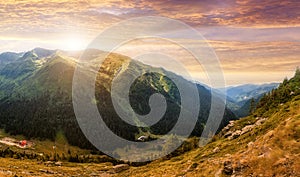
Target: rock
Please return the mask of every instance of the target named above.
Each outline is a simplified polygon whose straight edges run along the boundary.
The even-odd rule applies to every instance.
[[[231,154],[225,154],[225,157],[231,157]]]
[[[234,173],[240,174],[238,173],[242,174],[240,173],[245,169],[249,167],[249,166],[244,163],[239,162],[235,164]]]
[[[62,162],[58,161],[59,162],[55,162],[55,166],[62,166]]]
[[[0,174],[3,174],[11,176],[13,175],[13,172],[8,170],[9,171],[4,170],[0,170]]]
[[[225,133],[224,137],[226,138],[232,135],[233,132],[231,131],[229,131]]]
[[[48,166],[52,166],[56,163],[52,161],[48,161],[44,163],[44,165]]]
[[[235,139],[239,137],[241,135],[242,131],[240,130],[235,131],[231,136],[231,139]]]
[[[220,148],[218,147],[217,147],[213,149],[213,153],[217,153],[220,152]]]
[[[240,135],[242,135],[252,130],[255,126],[253,125],[248,125],[244,127],[243,127],[241,131]]]
[[[48,171],[45,173],[50,174],[55,174],[55,172],[50,170],[46,170]]]
[[[39,171],[44,173],[51,174],[55,174],[55,172],[50,170],[43,169],[39,169]]]
[[[266,118],[260,118],[256,121],[255,126],[259,126],[260,125],[264,122],[265,122]]]
[[[47,170],[43,169],[39,169],[40,172],[47,173]]]
[[[233,170],[232,163],[231,161],[225,161],[224,163],[224,167],[222,171],[224,174],[228,175],[232,175],[233,174]]]
[[[254,143],[252,141],[248,143],[247,146],[248,147],[252,147]]]
[[[128,169],[129,169],[129,165],[127,164],[120,164],[115,166],[114,165],[113,170],[116,174],[117,173],[124,171]]]

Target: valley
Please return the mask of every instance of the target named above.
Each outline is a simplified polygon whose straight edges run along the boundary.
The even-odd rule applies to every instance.
[[[203,130],[210,108],[210,98],[213,91],[197,83],[197,89],[202,100],[198,120],[192,134],[182,145],[169,155],[150,162],[136,163],[114,159],[97,150],[86,138],[82,133],[77,123],[72,106],[71,92],[73,74],[79,53],[62,51],[54,51],[38,48],[22,54],[14,53],[1,54],[0,83],[1,92],[0,97],[0,163],[0,176],[7,176],[225,176],[299,176],[300,122],[300,72],[297,68],[294,77],[279,84],[271,84],[256,86],[240,86],[228,88],[228,100],[223,119],[217,133],[207,145],[199,147],[199,137]],[[160,68],[153,68],[122,55],[112,54],[106,60],[98,72],[96,84],[95,103],[102,115],[107,126],[119,136],[132,141],[141,141],[139,137],[147,137],[148,141],[160,138],[173,127],[180,108],[181,100],[177,89],[173,82],[164,75],[168,73],[187,85],[192,84],[188,80]],[[110,98],[112,81],[115,74],[131,73],[154,71],[137,78],[130,91],[131,105],[136,112],[143,114],[149,112],[148,100],[151,94],[158,93],[165,95],[168,108],[162,120],[153,126],[146,128],[130,125],[121,120],[113,109],[113,105]],[[123,156],[139,156],[143,149],[135,146],[123,147],[119,146],[113,153]],[[167,140],[162,140],[154,147],[149,147],[149,153],[164,152],[170,145]],[[104,51],[91,50],[87,60],[96,60],[98,55],[105,55]],[[180,133],[169,137],[173,142],[181,139]],[[244,109],[245,116],[235,115],[237,109]],[[251,98],[255,99],[255,104],[250,106],[249,102]],[[140,119],[132,118],[139,125]],[[190,122],[188,116],[185,121]],[[190,108],[184,108],[187,112]]]

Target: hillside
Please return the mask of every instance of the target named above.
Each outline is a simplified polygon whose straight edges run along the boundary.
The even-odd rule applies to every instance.
[[[33,138],[29,141],[34,144],[32,148],[21,148],[1,144],[0,151],[0,161],[3,165],[0,168],[0,175],[5,176],[15,175],[20,176],[69,176],[74,175],[87,176],[225,176],[300,176],[300,162],[300,72],[298,68],[293,78],[284,80],[277,88],[263,96],[250,116],[235,120],[231,120],[207,145],[197,148],[198,138],[190,138],[179,148],[174,152],[166,157],[144,164],[139,164],[117,161],[96,151],[84,150],[72,145],[87,142],[84,138],[80,139],[80,129],[74,128],[75,122],[71,115],[70,93],[66,93],[70,88],[68,79],[71,75],[73,67],[76,61],[61,54],[56,53],[50,57],[42,58],[43,62],[33,65],[37,69],[32,72],[22,72],[26,77],[17,81],[23,84],[15,87],[17,92],[9,97],[2,97],[1,117],[2,125],[10,134],[0,131],[1,141],[11,141],[4,138],[21,140],[26,137],[16,134],[23,134]],[[165,123],[172,120],[173,114],[177,109],[175,105],[181,102],[176,98],[177,91],[170,80],[164,77],[165,70],[156,68],[154,73],[149,73],[137,79],[131,92],[131,104],[136,111],[142,114],[148,111],[146,94],[142,100],[140,94],[149,89],[149,95],[158,92],[164,94],[167,98],[168,104],[172,105],[171,114],[160,123],[167,129],[153,126],[148,129],[134,129],[130,126],[126,128],[127,133],[132,134],[135,140],[135,133],[141,134],[141,130],[155,137],[168,130]],[[123,122],[119,122],[112,111],[109,96],[112,75],[127,63],[124,71],[145,70],[149,67],[137,62],[133,62],[128,58],[115,54],[108,58],[98,74],[96,98],[104,102],[97,105],[100,111],[104,109],[108,117],[104,117],[109,127],[119,135],[124,137],[129,136],[113,128],[118,124],[124,126]],[[202,98],[209,98],[209,92],[205,87],[198,85]],[[126,151],[131,157],[136,149],[132,147]],[[34,138],[49,139],[49,132],[53,137],[52,141],[46,140],[41,141]],[[96,53],[100,51],[91,51],[91,57]],[[202,119],[205,114],[200,114],[199,123]],[[10,79],[10,75],[2,78]],[[32,92],[28,88],[36,88]],[[204,103],[202,110],[207,108]],[[62,79],[60,75],[68,76]],[[43,109],[48,106],[52,109]],[[36,87],[28,87],[33,84]],[[14,112],[17,108],[19,113]],[[41,60],[36,58],[35,62]],[[3,85],[8,84],[2,81]],[[57,109],[63,106],[64,109]],[[45,87],[50,89],[45,91]],[[55,149],[50,146],[55,145]],[[119,57],[119,60],[113,60]]]
[[[142,167],[132,167],[127,171],[119,174],[119,176],[215,176],[300,176],[300,118],[300,72],[298,68],[294,77],[289,80],[285,80],[280,86],[271,93],[263,97],[262,101],[259,102],[257,109],[252,115],[230,123],[207,145],[191,151],[178,157],[174,157],[168,160],[158,160]]]
[[[0,172],[1,176],[73,176],[126,176],[185,176],[189,177],[232,176],[264,176],[268,177],[275,176],[288,176],[295,177],[300,176],[300,106],[300,73],[298,69],[294,77],[285,81],[276,89],[272,93],[265,95],[254,113],[249,116],[235,121],[231,121],[219,134],[214,137],[210,143],[203,147],[196,148],[178,156],[169,156],[152,162],[143,166],[131,166],[109,162],[101,163],[75,163],[65,162],[55,163],[50,161],[46,162],[31,160],[25,158],[22,160],[14,158],[0,158],[0,163],[4,164],[0,168]],[[36,150],[32,150],[31,154],[42,148],[50,150],[49,143],[34,141],[38,146]],[[74,151],[78,153],[85,153],[75,147],[69,147]],[[64,148],[59,143],[57,147]],[[0,155],[4,153],[4,151],[0,151]],[[80,156],[81,158],[91,155]]]
[[[82,65],[85,63],[78,63],[76,57],[80,55],[80,52],[76,52],[56,51],[37,48],[25,53],[21,56],[12,60],[8,60],[0,70],[0,86],[1,90],[0,99],[0,121],[1,127],[7,132],[13,135],[23,134],[28,138],[37,138],[54,140],[58,132],[62,132],[70,144],[85,148],[94,148],[82,133],[77,123],[72,105],[72,82],[74,71],[76,64]],[[169,72],[161,68],[155,68],[148,66],[124,56],[116,54],[110,54],[106,59],[98,72],[96,87],[96,102],[99,110],[106,124],[113,132],[119,136],[129,140],[136,140],[138,135],[149,135],[154,136],[164,134],[172,128],[177,120],[180,108],[180,98],[179,93],[173,82],[165,76],[167,73],[186,85],[191,85],[190,81],[186,80],[178,75]],[[131,105],[136,112],[140,114],[146,114],[149,110],[148,101],[151,94],[160,93],[166,97],[168,108],[161,121],[147,129],[130,125],[120,119],[114,109],[111,98],[111,87],[112,81],[116,73],[121,70],[124,73],[135,73],[139,71],[156,71],[144,75],[138,78],[130,89],[130,99]],[[203,129],[209,113],[211,94],[209,90],[200,85],[196,85],[201,98],[199,115],[196,127],[191,135],[199,136]],[[88,61],[93,65],[99,56],[108,54],[98,50],[87,50],[83,62]],[[227,108],[220,128],[224,127],[231,120],[236,118],[234,114]],[[90,71],[81,74],[89,77]],[[192,108],[183,108],[188,111]],[[187,117],[187,125],[190,122]]]

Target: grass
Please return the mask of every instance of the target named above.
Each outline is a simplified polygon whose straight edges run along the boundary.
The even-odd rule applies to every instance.
[[[226,176],[222,171],[224,161],[230,161],[237,174],[241,173],[243,177],[251,175],[257,176],[261,175],[264,176],[283,175],[295,176],[299,175],[300,163],[300,141],[299,137],[300,131],[300,100],[296,98],[285,104],[276,112],[271,113],[267,120],[261,125],[255,128],[251,131],[241,136],[236,139],[230,140],[222,136],[216,137],[214,141],[201,148],[196,149],[177,157],[172,158],[169,160],[157,160],[145,166],[136,168],[137,167],[130,168],[130,170],[119,174],[119,176],[207,176]],[[250,116],[236,121],[232,130],[237,130],[247,125],[253,124],[256,120],[254,116]],[[190,169],[193,163],[197,163],[197,167],[191,170]],[[215,153],[213,151],[215,147],[219,147],[220,151]],[[251,141],[252,145],[249,144]]]
[[[61,158],[62,154],[67,155],[70,151],[72,154],[83,155],[90,155],[90,150],[85,150],[78,147],[69,145],[66,140],[62,132],[58,132],[56,137],[56,141],[54,142],[49,140],[45,140],[41,141],[41,140],[34,139],[28,140],[34,144],[34,146],[29,148],[21,149],[17,147],[11,146],[9,148],[14,151],[17,152],[21,152],[25,151],[28,153],[50,155],[55,153],[58,154]],[[0,130],[0,138],[9,137],[10,137],[17,140],[18,141],[26,139],[24,136],[20,135],[13,136],[6,133],[2,130]],[[5,149],[9,146],[1,144],[0,149]],[[53,147],[55,144],[55,150]]]
[[[66,162],[61,166],[47,166],[43,163],[38,162],[30,160],[19,160],[7,158],[0,158],[0,176],[21,176],[25,177],[36,176],[88,176],[105,174],[110,175],[106,172],[112,169],[112,164],[108,163],[96,164],[91,163],[87,164],[78,164]]]
[[[120,173],[114,174],[108,173],[113,167],[113,163],[76,163],[64,162],[62,167],[52,166],[47,166],[43,163],[35,160],[24,160],[9,158],[0,158],[0,163],[3,164],[0,168],[0,176],[6,176],[18,175],[27,176],[40,176],[59,175],[70,176],[74,175],[89,176],[96,174],[106,176],[177,176],[227,176],[221,172],[224,168],[223,163],[226,161],[231,161],[236,174],[241,174],[244,176],[255,175],[270,176],[277,175],[282,176],[286,175],[291,176],[295,176],[299,175],[300,163],[299,159],[300,155],[300,101],[297,96],[291,101],[284,104],[275,112],[270,113],[265,122],[259,126],[233,140],[229,140],[220,135],[215,137],[213,141],[203,147],[195,149],[181,155],[168,160],[164,159],[159,159],[147,165],[138,167],[130,167],[130,169]],[[62,132],[58,132],[56,138],[56,152],[65,154],[68,148],[74,153],[88,154],[90,152],[74,147],[68,145]],[[53,152],[53,142],[33,140],[36,144],[35,148],[27,151],[41,152],[45,152],[49,153]],[[238,130],[247,125],[255,123],[256,117],[251,116],[235,121],[234,126],[229,130],[233,131]],[[0,131],[0,137],[9,136],[2,131]],[[218,153],[213,151],[217,146],[220,149]],[[22,139],[22,136],[16,136],[15,139]],[[15,146],[11,149],[17,149]]]

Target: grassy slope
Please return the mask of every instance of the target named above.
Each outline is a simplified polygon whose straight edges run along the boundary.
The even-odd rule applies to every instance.
[[[233,140],[229,140],[222,136],[216,137],[214,141],[204,147],[192,151],[178,157],[165,161],[156,161],[142,167],[133,167],[128,171],[118,174],[118,176],[205,176],[227,176],[222,172],[225,161],[231,161],[235,174],[245,176],[251,175],[256,176],[260,175],[265,176],[270,176],[274,175],[281,176],[295,176],[300,175],[300,95],[291,101],[281,106],[277,112],[270,115],[264,123],[250,131]],[[251,116],[236,121],[231,130],[238,130],[248,124],[250,125],[257,120],[255,117]],[[218,146],[218,152],[213,151]]]
[[[110,176],[106,171],[112,170],[112,163],[91,164],[67,163],[63,163],[63,165],[58,167],[56,166],[46,166],[45,164],[28,160],[22,160],[14,159],[0,158],[0,176],[3,177],[20,176],[24,177],[39,176],[81,176],[85,177],[96,176]]]
[[[34,160],[23,160],[8,158],[0,158],[0,174],[2,176],[15,174],[25,176],[30,176],[34,175],[39,176],[60,175],[69,176],[73,175],[90,176],[94,175],[105,176],[196,176],[226,176],[223,172],[225,160],[231,162],[234,174],[242,176],[300,176],[300,170],[299,156],[300,152],[300,96],[296,96],[293,100],[281,105],[277,112],[271,112],[267,118],[261,125],[257,126],[250,131],[232,140],[224,137],[224,132],[214,138],[212,142],[205,146],[191,151],[182,155],[166,160],[161,159],[153,162],[145,166],[137,167],[130,167],[130,169],[116,174],[109,173],[113,168],[113,164],[109,163],[102,163],[98,164],[92,163],[84,163],[86,164],[64,162],[62,167],[49,166]],[[250,125],[262,118],[257,119],[253,116],[250,116],[236,121],[229,131],[234,131],[242,129],[245,125]],[[52,143],[46,142],[36,142],[38,144],[36,151],[40,148],[51,151],[52,147]],[[58,134],[58,143],[60,138],[62,136]],[[63,144],[59,143],[58,148]]]
[[[62,166],[48,165],[47,166],[47,162],[43,162],[39,160],[34,159],[34,160],[25,159],[3,158],[0,157],[0,176],[12,176],[16,175],[25,177],[26,176],[70,176],[75,175],[86,176],[90,176],[93,174],[99,174],[99,171],[102,171],[103,175],[105,172],[113,168],[113,164],[109,162],[97,164],[93,163],[74,163],[63,161]],[[47,155],[55,153],[53,148],[54,142],[49,140],[40,141],[40,140],[33,139],[29,141],[34,143],[33,148],[29,148],[21,149],[14,146],[8,146],[0,143],[0,149],[3,150],[9,147],[12,151],[17,152],[29,154],[42,154]],[[72,154],[83,155],[87,155],[92,156],[89,150],[84,150],[77,147],[69,145],[66,140],[63,134],[59,131],[56,138],[56,152],[60,157],[63,154],[67,155],[69,150]],[[2,129],[0,132],[0,138],[9,137],[19,140],[25,139],[24,136],[19,135],[17,136],[13,136],[6,134]]]
[[[26,151],[26,153],[34,153],[41,154],[39,153],[50,155],[54,153],[56,151],[57,154],[61,156],[63,153],[67,156],[68,150],[70,150],[72,154],[85,155],[90,154],[89,150],[80,149],[79,147],[69,145],[65,137],[62,133],[63,132],[58,132],[55,141],[45,140],[41,141],[41,140],[34,139],[28,140],[33,143],[33,148],[29,148],[21,149],[14,146],[9,146],[9,148],[14,151],[17,152],[21,152]],[[21,135],[13,136],[6,133],[2,130],[0,130],[0,139],[1,139],[5,137],[9,137],[19,141],[23,140],[27,138]],[[0,144],[0,150],[6,149],[8,146],[3,144]],[[56,149],[54,152],[53,146],[56,145]]]

